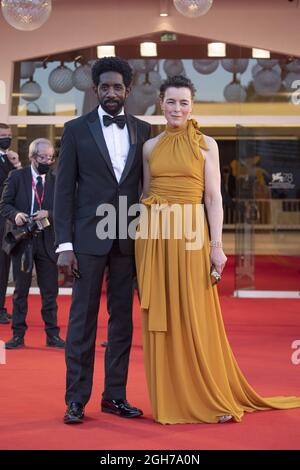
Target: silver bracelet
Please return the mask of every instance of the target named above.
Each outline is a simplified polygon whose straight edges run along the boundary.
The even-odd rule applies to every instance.
[[[211,240],[210,243],[210,247],[222,248],[223,247],[222,242],[223,241],[219,241]]]

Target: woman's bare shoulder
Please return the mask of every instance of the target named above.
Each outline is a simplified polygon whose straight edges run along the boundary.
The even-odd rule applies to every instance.
[[[204,140],[207,145],[208,149],[207,151],[213,150],[212,151],[218,147],[216,140],[209,136],[203,134],[203,136]]]
[[[145,142],[143,146],[143,151],[145,155],[149,156],[149,155],[152,151],[154,147],[157,143],[164,133],[164,131],[153,138],[150,139]]]
[[[201,150],[203,153],[206,160],[210,159],[210,160],[214,161],[219,158],[218,155],[219,157],[218,145],[215,139],[209,136],[203,134],[204,140],[207,146],[207,150],[201,149]]]

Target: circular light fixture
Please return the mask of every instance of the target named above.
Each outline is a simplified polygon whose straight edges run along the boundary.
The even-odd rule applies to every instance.
[[[179,59],[166,59],[163,66],[164,70],[168,77],[171,77],[176,75],[180,75],[184,74],[184,67],[183,62]]]
[[[92,88],[93,84],[90,65],[86,64],[84,64],[79,66],[74,70],[73,75],[73,81],[75,88],[81,91],[86,91],[91,88]]]
[[[193,62],[193,66],[197,72],[198,72],[205,75],[213,73],[218,67],[219,63],[219,60],[205,59],[194,59]]]
[[[289,72],[293,72],[298,73],[300,72],[300,59],[294,59],[293,61],[288,64],[287,64],[286,68]]]
[[[20,93],[23,99],[26,101],[30,102],[35,101],[39,99],[42,93],[42,90],[40,85],[31,78],[31,79],[24,83],[20,89]]]
[[[246,100],[247,96],[245,89],[239,84],[241,83],[233,82],[229,83],[224,89],[224,96],[227,102],[243,102]]]
[[[173,0],[175,8],[183,15],[190,18],[202,16],[206,14],[210,9],[213,3],[213,0]]]
[[[32,31],[42,26],[48,19],[50,15],[52,7],[52,0],[1,0],[1,6],[4,18],[13,28],[23,31]]]
[[[221,63],[223,68],[227,71],[233,73],[244,73],[246,70],[248,66],[249,60],[247,59],[222,59]]]
[[[261,71],[257,72],[254,78],[253,82],[254,88],[257,94],[261,96],[270,96],[278,92],[281,86],[281,77],[277,72],[272,69],[262,69]]]
[[[257,63],[264,69],[272,69],[274,66],[278,65],[279,61],[278,59],[257,59]]]
[[[74,83],[73,82],[73,71],[69,68],[64,65],[60,65],[51,72],[48,79],[48,83],[51,90],[57,93],[66,93],[70,91],[73,87]]]

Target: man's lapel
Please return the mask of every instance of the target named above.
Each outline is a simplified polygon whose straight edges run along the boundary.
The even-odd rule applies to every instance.
[[[130,147],[125,166],[119,183],[120,184],[125,180],[129,173],[133,163],[135,157],[137,145],[137,121],[130,115],[126,115],[126,119],[128,131],[129,133],[130,143]]]
[[[110,171],[115,179],[115,174],[113,168],[108,150],[106,144],[99,119],[98,108],[91,112],[87,118],[87,122],[90,130],[97,145],[101,155],[104,159]]]
[[[51,171],[46,175],[45,180],[45,186],[44,199],[42,205],[42,207],[47,209],[53,206],[50,204],[51,194],[53,194],[54,186],[55,179],[53,173],[52,175]]]
[[[31,166],[28,166],[24,168],[23,179],[24,177],[25,188],[28,201],[29,212],[30,214],[32,202],[32,179]],[[20,170],[18,171],[23,171],[21,170]]]

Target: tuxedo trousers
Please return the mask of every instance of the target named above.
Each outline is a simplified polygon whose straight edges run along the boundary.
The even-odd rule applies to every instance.
[[[66,403],[78,402],[84,405],[88,402],[92,391],[98,314],[104,273],[106,272],[108,319],[108,345],[105,351],[105,374],[103,398],[110,400],[115,399],[125,399],[128,370],[128,365],[133,332],[132,320],[133,280],[135,272],[134,255],[126,255],[120,252],[119,243],[115,240],[109,253],[102,256],[76,253],[80,275],[80,279],[75,279],[74,283],[66,343],[66,364],[67,368]]]
[[[56,263],[49,257],[45,247],[44,233],[41,232],[31,240],[26,242],[32,244],[32,253],[33,261],[36,270],[37,282],[40,292],[42,304],[41,313],[44,323],[46,335],[50,338],[54,336],[58,336],[60,330],[57,324],[57,312],[58,308],[57,304],[58,286],[58,269]],[[13,297],[12,327],[14,336],[24,337],[27,327],[26,319],[28,308],[28,298],[32,280],[32,268],[27,272],[22,270],[22,259],[25,246],[25,241],[23,241],[13,250],[12,255],[13,274],[15,285]]]

